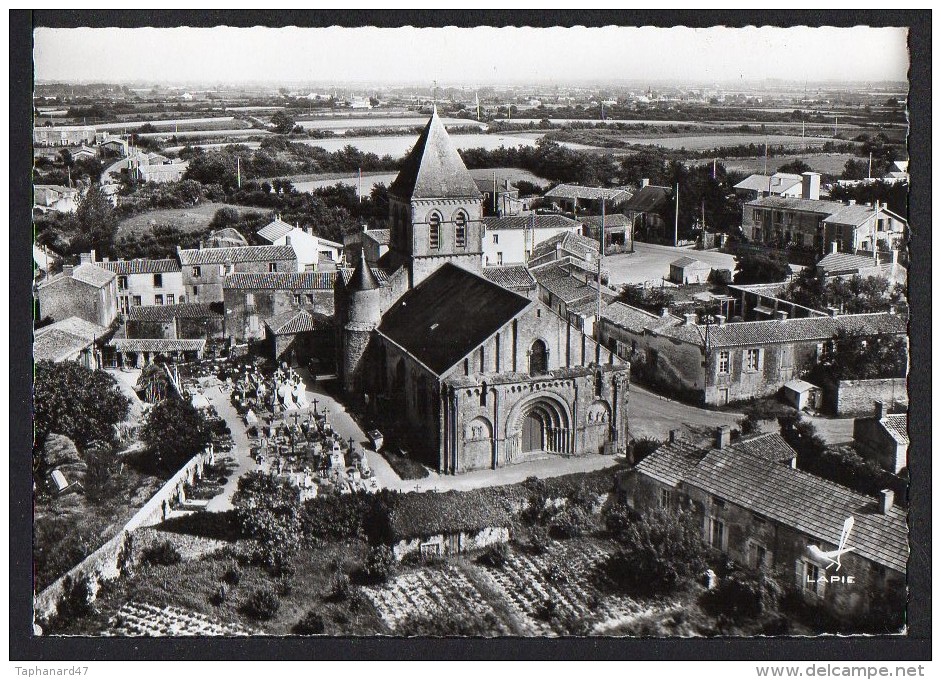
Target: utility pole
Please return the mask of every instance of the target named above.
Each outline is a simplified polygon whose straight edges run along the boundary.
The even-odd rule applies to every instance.
[[[869,154],[868,175],[868,179],[872,179],[872,154],[871,150]]]
[[[496,173],[494,170],[493,175],[493,195],[492,199],[494,215],[498,214],[497,213],[497,188]]]
[[[674,242],[674,247],[678,247],[678,228],[679,206],[679,185],[678,181],[676,185],[675,198],[676,205],[675,208],[675,219]]]
[[[605,198],[602,196],[601,203],[600,246],[599,251],[597,279],[597,312],[594,324],[594,332],[596,343],[596,354],[597,360],[600,364],[600,323],[602,312],[602,296],[601,291],[602,265],[605,249]]]
[[[358,199],[361,204],[362,200],[362,172],[361,167],[358,170],[358,187],[357,191],[358,195]]]
[[[237,186],[240,190],[241,186],[240,163],[240,157],[237,157]]]

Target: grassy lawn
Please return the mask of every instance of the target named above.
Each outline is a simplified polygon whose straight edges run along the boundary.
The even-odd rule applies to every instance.
[[[162,209],[150,211],[121,220],[118,225],[118,238],[124,235],[135,234],[139,235],[148,233],[153,225],[171,225],[185,232],[198,231],[206,228],[217,211],[224,206],[234,208],[241,214],[252,212],[263,214],[267,211],[261,208],[224,204],[205,201],[196,206],[177,209]]]

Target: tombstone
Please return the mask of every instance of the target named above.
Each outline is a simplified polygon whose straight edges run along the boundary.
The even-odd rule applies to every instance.
[[[67,489],[70,485],[66,477],[59,469],[51,471],[50,478],[55,488],[55,493],[61,493]]]

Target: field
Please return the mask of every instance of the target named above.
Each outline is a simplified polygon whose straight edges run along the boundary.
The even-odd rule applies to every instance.
[[[798,159],[807,163],[814,171],[824,174],[839,176],[842,172],[846,161],[852,159],[861,161],[862,157],[844,153],[811,153],[782,156],[769,156],[767,166],[769,173],[775,172],[781,165]],[[718,160],[725,164],[727,170],[753,174],[760,174],[764,172],[765,161],[763,157],[722,159]],[[694,164],[708,162],[701,159],[697,160],[685,161],[689,164]]]
[[[641,145],[658,146],[672,150],[684,149],[694,151],[701,151],[723,147],[753,144],[758,145],[763,145],[767,142],[770,146],[785,146],[796,149],[821,147],[825,142],[839,142],[844,141],[828,137],[803,137],[799,135],[769,135],[749,133],[742,134],[721,134],[634,136],[618,137],[621,142],[631,145]]]
[[[358,182],[358,176],[354,173],[325,173],[318,175],[314,174],[290,176],[280,178],[290,180],[298,191],[309,191],[332,186],[338,183],[355,187]],[[509,178],[511,183],[522,180],[545,187],[550,184],[546,179],[541,178],[526,170],[515,168],[492,168],[488,169],[476,169],[470,170],[472,176],[479,180],[491,179],[495,171],[499,180]],[[374,184],[381,184],[390,185],[398,174],[393,172],[366,172],[362,174],[363,193],[368,193]]]
[[[249,212],[264,213],[264,209],[217,203],[205,201],[196,206],[177,209],[160,209],[150,211],[127,218],[119,222],[117,237],[132,234],[140,235],[148,233],[153,225],[171,225],[185,232],[198,231],[206,228],[217,211],[224,206],[233,208],[244,214]]]

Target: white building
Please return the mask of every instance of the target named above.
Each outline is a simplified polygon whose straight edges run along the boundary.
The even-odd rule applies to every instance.
[[[529,261],[529,255],[535,246],[559,234],[566,233],[581,233],[581,225],[574,220],[560,215],[542,215],[532,214],[524,215],[497,217],[483,217],[485,230],[483,247],[485,267],[506,264],[521,264]]]
[[[298,226],[288,224],[277,217],[276,219],[258,231],[257,235],[265,244],[276,245],[290,245],[294,250],[297,257],[297,267],[299,272],[308,271],[319,271],[324,268],[335,268],[341,261],[343,253],[343,245],[314,235],[311,229],[304,230]]]

